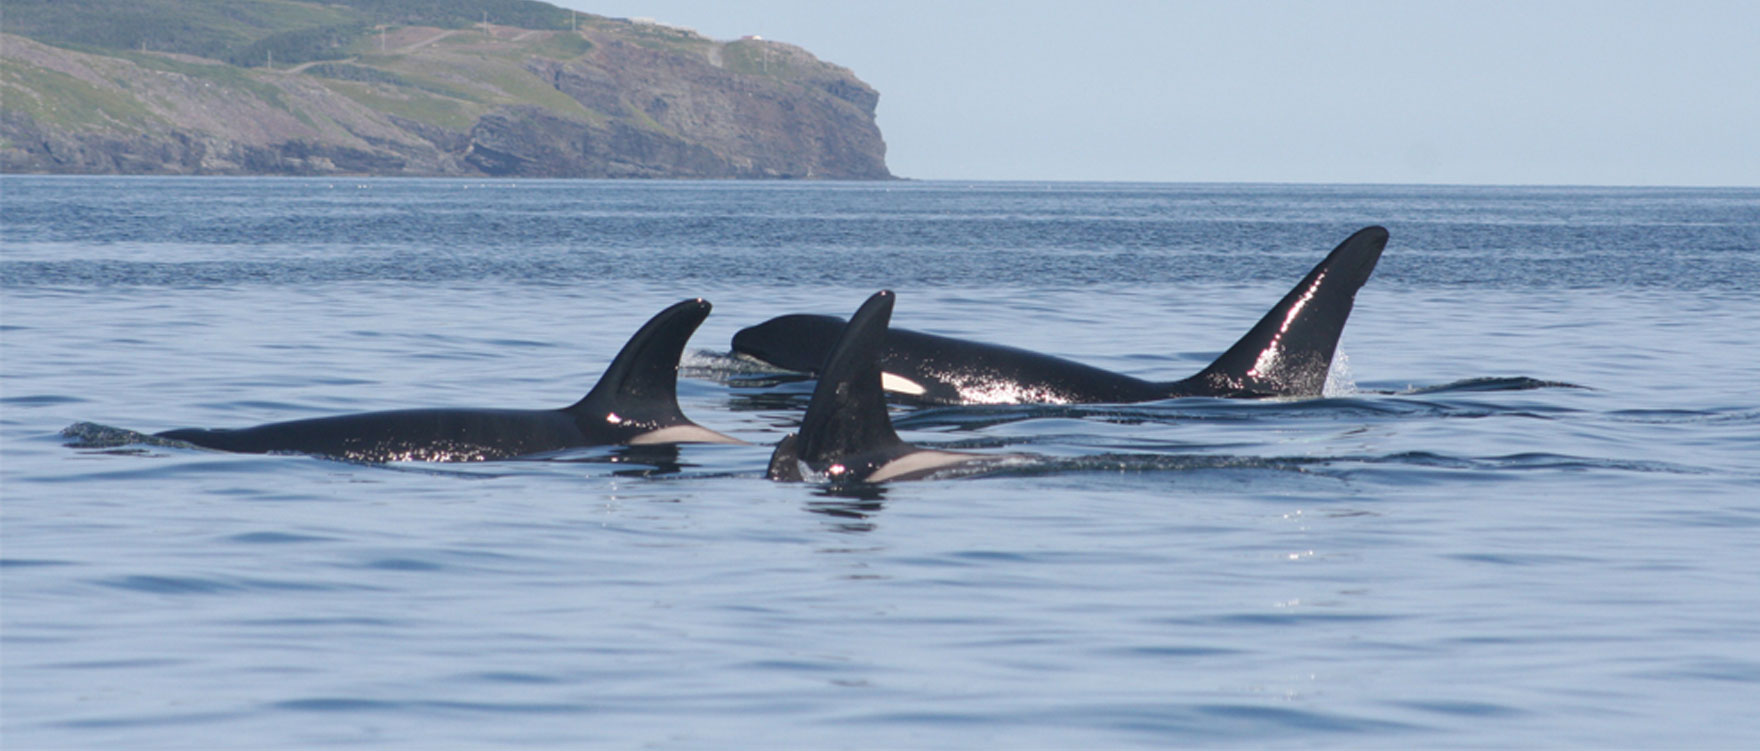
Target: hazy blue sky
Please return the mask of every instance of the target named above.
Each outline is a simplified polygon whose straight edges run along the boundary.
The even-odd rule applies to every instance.
[[[1455,2],[1434,0],[1160,2],[1020,0],[1006,2],[781,0],[562,0],[561,5],[604,15],[653,18],[727,40],[751,33],[797,45],[849,69],[880,91],[879,119],[893,173],[919,179],[990,179],[1650,185],[1760,185],[1760,1],[1729,0]]]

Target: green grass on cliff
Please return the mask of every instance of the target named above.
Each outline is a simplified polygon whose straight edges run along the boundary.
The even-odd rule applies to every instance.
[[[583,106],[534,75],[523,66],[533,55],[565,60],[576,56],[566,52],[591,48],[586,40],[564,33],[554,37],[572,37],[578,44],[550,39],[531,44],[495,41],[475,29],[458,33],[438,43],[410,52],[375,53],[358,55],[357,63],[396,77],[410,87],[433,94],[473,104],[488,106],[519,103],[538,105],[568,116],[587,118],[591,115]]]
[[[139,100],[124,91],[100,87],[60,72],[0,59],[0,98],[8,109],[27,114],[39,123],[71,130],[87,130],[95,127],[122,128],[137,127],[157,119]]]
[[[526,54],[535,55],[560,60],[577,58],[589,52],[593,47],[592,43],[577,34],[552,33],[542,39],[525,47]]]
[[[466,130],[482,116],[496,107],[509,104],[535,104],[558,114],[592,123],[604,119],[526,70],[525,62],[534,56],[560,60],[572,59],[592,48],[590,43],[575,34],[555,33],[531,41],[513,42],[494,39],[478,30],[467,29],[412,51],[379,52],[375,43],[345,63],[322,63],[306,70],[306,74],[320,77],[325,86],[368,107],[408,119],[456,131]]]
[[[326,85],[338,93],[377,111],[459,132],[468,131],[487,108],[466,100],[436,95],[417,89],[405,89],[390,90],[384,87],[348,81],[331,81]]]
[[[189,62],[160,54],[118,51],[109,56],[131,62],[143,68],[181,74],[230,89],[244,90],[281,108],[286,108],[279,88],[262,81],[246,69],[230,65]]]
[[[7,0],[5,10],[6,31],[52,44],[73,45],[111,50],[150,50],[174,52],[224,60],[273,35],[358,23],[366,20],[356,11],[342,7],[285,0],[131,0],[122,3],[111,0]]]
[[[786,79],[789,65],[784,55],[770,54],[763,41],[753,40],[738,40],[725,45],[722,51],[723,63],[727,69],[750,75],[762,75]]]
[[[260,66],[272,58],[279,66],[345,57],[345,50],[373,34],[376,25],[464,28],[482,21],[533,29],[569,29],[571,12],[537,0],[326,0],[319,2],[283,0],[5,0],[5,31],[52,44],[113,50],[150,50],[188,54],[249,66]]]

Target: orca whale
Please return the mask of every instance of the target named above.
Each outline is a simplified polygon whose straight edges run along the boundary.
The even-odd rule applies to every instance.
[[[640,445],[682,443],[738,443],[742,441],[702,427],[685,417],[676,402],[678,364],[687,340],[709,314],[712,305],[703,299],[681,301],[656,314],[629,339],[592,390],[573,406],[551,410],[488,409],[414,409],[353,414],[273,423],[242,429],[177,429],[155,435],[202,447],[240,453],[301,453],[362,462],[418,461],[457,462],[495,460],[576,447],[602,445]]]
[[[884,289],[868,298],[832,343],[827,359],[818,367],[819,377],[798,431],[787,436],[775,447],[766,476],[775,481],[802,481],[808,471],[835,483],[871,483],[919,479],[960,469],[977,469],[1014,459],[1014,455],[980,454],[922,449],[900,439],[891,422],[882,386],[879,356],[886,337],[896,295]]]
[[[1386,228],[1370,225],[1345,239],[1239,340],[1201,372],[1179,381],[1154,382],[1027,350],[894,328],[887,333],[880,359],[885,389],[936,404],[1078,403],[1130,403],[1189,396],[1241,398],[1319,396],[1357,290],[1367,281],[1389,239]],[[835,316],[797,314],[778,317],[735,333],[733,351],[786,370],[821,375],[819,368],[845,324]]]

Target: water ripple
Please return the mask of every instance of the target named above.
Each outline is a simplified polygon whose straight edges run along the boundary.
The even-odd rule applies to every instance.
[[[499,715],[554,714],[577,714],[590,712],[593,708],[586,704],[419,700],[389,700],[337,697],[319,697],[275,702],[269,706],[281,710],[327,714],[355,714],[388,715],[407,713],[430,715],[447,715],[456,713]]]
[[[201,595],[259,591],[268,592],[292,592],[303,591],[318,592],[372,590],[377,588],[363,583],[325,583],[305,581],[234,577],[209,577],[136,574],[95,580],[96,584],[106,587],[142,593],[178,595],[196,594]]]
[[[1760,733],[1750,697],[1760,678],[1754,655],[1757,406],[1748,359],[1759,349],[1760,191],[1647,189],[1025,184],[760,184],[350,180],[25,178],[7,175],[0,414],[0,695],[6,748],[306,747],[669,748],[1547,747],[1748,747]],[[876,287],[900,289],[899,325],[1055,353],[1121,372],[1176,377],[1202,368],[1339,238],[1368,221],[1387,223],[1394,237],[1346,330],[1351,386],[1322,399],[968,408],[895,404],[898,427],[922,445],[1036,455],[983,477],[849,488],[765,482],[768,446],[797,423],[813,386],[704,349],[680,362],[686,414],[760,446],[572,451],[467,469],[232,455],[154,444],[148,435],[77,420],[169,427],[417,405],[533,406],[588,383],[654,309],[699,294],[718,306],[693,343],[721,347],[738,328],[790,311],[845,314]]]

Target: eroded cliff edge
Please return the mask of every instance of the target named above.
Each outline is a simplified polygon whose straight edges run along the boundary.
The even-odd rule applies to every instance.
[[[799,47],[755,38],[720,42],[677,27],[572,14],[564,29],[478,23],[458,27],[382,24],[339,38],[313,61],[256,64],[248,67],[181,52],[112,49],[0,33],[0,170],[13,173],[116,174],[319,175],[886,179],[885,147],[874,116],[879,94],[848,70],[819,60]]]

